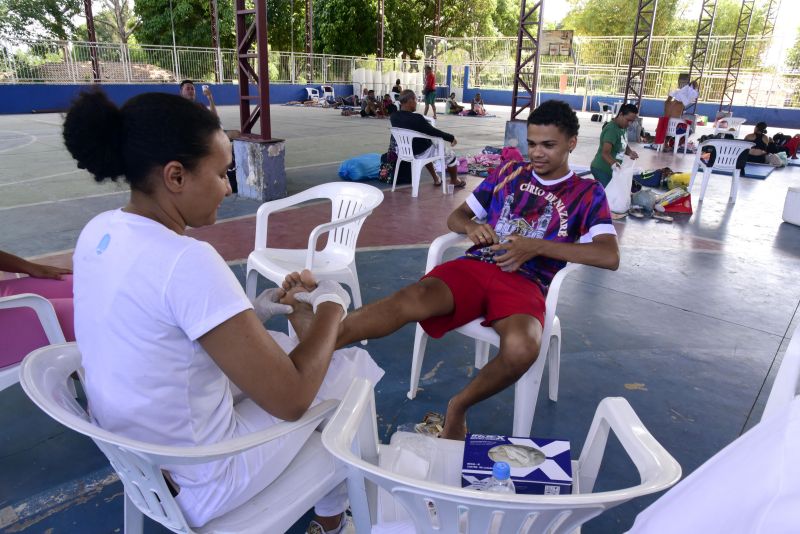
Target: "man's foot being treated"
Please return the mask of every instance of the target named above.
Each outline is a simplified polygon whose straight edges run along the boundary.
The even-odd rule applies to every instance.
[[[444,428],[439,436],[440,438],[464,441],[467,433],[466,412],[456,406],[453,401],[450,401],[445,418]]]

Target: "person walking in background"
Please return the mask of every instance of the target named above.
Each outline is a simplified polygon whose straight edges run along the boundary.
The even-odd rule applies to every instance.
[[[592,174],[605,188],[612,179],[613,167],[619,167],[625,154],[634,160],[638,158],[638,154],[627,145],[627,129],[636,119],[638,115],[638,108],[632,104],[624,104],[620,108],[616,117],[604,125],[600,138],[600,146],[590,166]]]
[[[423,115],[427,115],[429,108],[432,108],[433,114],[433,119],[437,118],[435,103],[436,93],[436,87],[435,76],[431,67],[429,66],[425,66],[424,71],[424,87],[423,92],[425,103]]]

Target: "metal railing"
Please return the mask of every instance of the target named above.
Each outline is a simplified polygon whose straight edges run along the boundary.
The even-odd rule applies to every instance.
[[[99,62],[101,83],[174,83],[183,79],[226,83],[238,81],[235,49],[227,49],[108,43],[97,43],[49,40],[16,42],[0,47],[0,83],[85,83],[94,81],[91,64],[92,50],[96,51]],[[361,67],[386,71],[418,72],[424,64],[422,60],[380,59],[365,57],[269,51],[269,69],[270,81],[278,83],[350,83],[353,69]]]

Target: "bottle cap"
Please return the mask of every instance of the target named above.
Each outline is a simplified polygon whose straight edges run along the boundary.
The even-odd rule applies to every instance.
[[[493,466],[492,472],[494,477],[499,480],[506,480],[510,478],[510,467],[508,463],[504,462],[496,462]]]

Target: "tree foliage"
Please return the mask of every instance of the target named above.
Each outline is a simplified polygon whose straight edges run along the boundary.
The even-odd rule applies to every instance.
[[[131,39],[134,31],[141,22],[134,15],[132,7],[127,0],[103,0],[101,10],[94,13],[94,17],[96,38],[98,42],[128,43]],[[88,32],[86,24],[81,24],[76,31],[76,38],[80,40],[88,40]]]
[[[211,0],[172,0],[172,16],[174,20],[175,38],[177,46],[211,47],[212,43],[211,20]],[[170,0],[134,0],[134,13],[141,20],[141,24],[135,28],[134,34],[138,42],[149,44],[172,45],[172,29],[170,13]],[[219,0],[217,4],[218,8],[218,24],[221,47],[232,49],[235,45],[233,1]]]
[[[79,0],[0,0],[0,34],[6,37],[23,39],[38,36],[66,40],[72,38],[76,28],[72,19],[83,12],[83,3]]]

